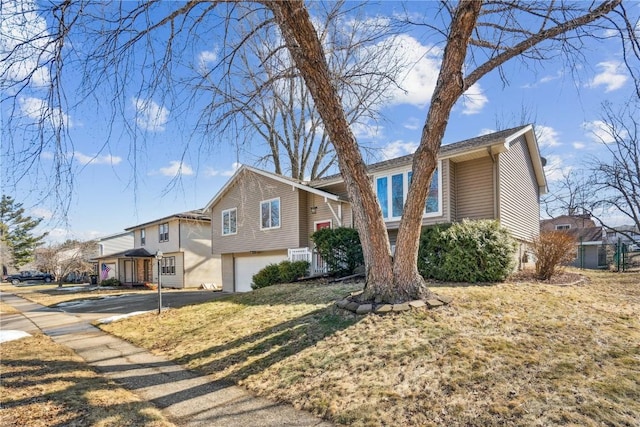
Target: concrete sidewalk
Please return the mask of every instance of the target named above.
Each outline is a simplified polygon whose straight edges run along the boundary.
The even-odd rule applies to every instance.
[[[254,397],[243,389],[234,385],[216,382],[190,372],[167,360],[101,331],[81,318],[39,305],[3,291],[0,296],[3,301],[19,310],[22,314],[2,315],[1,330],[20,330],[28,332],[42,331],[57,342],[72,349],[90,365],[162,410],[171,421],[180,426],[328,426],[332,425],[292,406]]]

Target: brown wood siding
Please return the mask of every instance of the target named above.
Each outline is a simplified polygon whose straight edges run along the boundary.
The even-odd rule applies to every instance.
[[[529,151],[524,135],[512,142],[508,151],[499,155],[499,217],[501,224],[510,229],[516,239],[528,241],[539,234],[540,220],[539,191]]]
[[[299,190],[293,186],[282,183],[251,172],[246,172],[238,179],[221,199],[213,208],[211,225],[212,237],[212,250],[214,254],[273,250],[300,247]],[[260,202],[280,197],[280,228],[265,230],[260,229]],[[237,234],[222,236],[221,224],[222,220],[221,214],[223,210],[237,208]]]
[[[491,158],[488,156],[483,158],[457,163],[455,167],[456,173],[455,181],[456,187],[456,220],[460,221],[465,218],[470,219],[494,219],[494,182],[493,163]]]

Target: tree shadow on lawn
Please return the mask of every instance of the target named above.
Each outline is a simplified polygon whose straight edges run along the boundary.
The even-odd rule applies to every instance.
[[[0,417],[6,425],[32,425],[40,422],[53,427],[73,425],[95,425],[105,423],[110,426],[117,422],[123,425],[137,425],[168,424],[161,421],[148,411],[154,407],[147,402],[133,400],[122,403],[122,395],[113,394],[120,386],[96,374],[88,374],[88,371],[94,372],[84,362],[2,358],[2,386],[5,390],[0,409]],[[96,396],[95,401],[89,400],[91,395]],[[39,388],[29,393],[31,387]]]
[[[176,359],[176,364],[189,365],[210,375],[232,369],[221,381],[237,383],[251,375],[263,371],[276,363],[313,346],[327,337],[348,328],[364,317],[332,306],[319,309],[305,315],[279,324],[221,345],[217,345]],[[215,356],[221,353],[228,353],[220,358]]]

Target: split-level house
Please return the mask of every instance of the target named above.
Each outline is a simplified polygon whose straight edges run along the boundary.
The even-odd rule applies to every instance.
[[[296,258],[314,246],[309,236],[322,227],[354,226],[352,211],[341,174],[309,182],[298,181],[248,166],[241,166],[205,207],[211,219],[212,254],[220,259],[223,289],[232,292],[249,291],[253,275],[268,264]],[[508,229],[519,243],[517,254],[520,263],[526,259],[527,243],[539,233],[539,198],[547,189],[542,161],[532,125],[527,125],[441,146],[437,169],[433,177],[422,221],[423,225],[460,221],[464,219],[497,219]],[[413,154],[368,165],[369,175],[383,212],[393,250],[411,175]],[[313,273],[321,268],[318,257],[311,257]]]
[[[200,209],[168,216],[127,228],[126,231],[133,234],[133,248],[107,256],[98,258],[100,281],[114,276],[123,284],[132,285],[148,282],[158,283],[159,272],[162,286],[174,288],[197,288],[204,284],[221,284],[220,265],[219,258],[211,256],[210,216],[203,214]],[[155,256],[162,252],[161,259]]]

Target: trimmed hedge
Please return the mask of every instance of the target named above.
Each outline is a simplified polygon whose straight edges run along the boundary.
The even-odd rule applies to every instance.
[[[327,228],[319,230],[312,234],[311,238],[316,245],[316,249],[322,258],[327,263],[330,274],[341,276],[352,274],[356,267],[364,264],[364,259],[359,234],[355,228],[341,227],[333,229]]]
[[[306,275],[310,264],[306,261],[297,261],[293,262],[286,260],[278,264],[270,264],[261,270],[252,277],[252,282],[251,287],[253,290],[281,283],[288,283]]]
[[[418,258],[418,270],[425,278],[445,281],[468,282],[484,282],[503,281],[511,274],[515,265],[515,257],[516,245],[509,232],[496,221],[484,220],[476,221],[464,220],[459,223],[437,225],[425,228],[421,235],[420,246]]]

